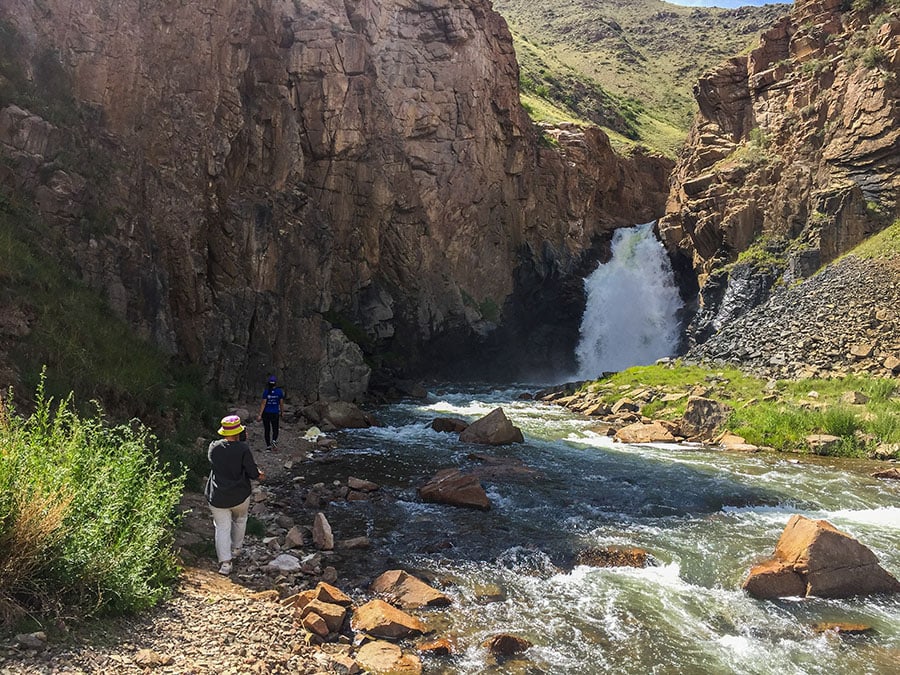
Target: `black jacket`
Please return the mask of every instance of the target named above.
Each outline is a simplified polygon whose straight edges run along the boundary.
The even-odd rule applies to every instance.
[[[208,502],[213,506],[220,508],[229,508],[238,505],[250,496],[252,490],[250,481],[259,478],[260,474],[247,443],[239,440],[219,439],[209,444],[208,457],[212,466],[205,492]]]

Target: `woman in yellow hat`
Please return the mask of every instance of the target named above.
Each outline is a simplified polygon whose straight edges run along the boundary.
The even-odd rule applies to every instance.
[[[240,438],[245,429],[237,415],[230,415],[222,419],[218,434],[223,437],[209,444],[208,457],[212,467],[207,483],[205,494],[211,510],[215,529],[215,542],[217,557],[220,564],[219,574],[229,575],[232,570],[232,559],[239,554],[243,543],[248,517],[250,496],[252,491],[251,480],[264,480],[265,475],[256,465],[247,442]]]

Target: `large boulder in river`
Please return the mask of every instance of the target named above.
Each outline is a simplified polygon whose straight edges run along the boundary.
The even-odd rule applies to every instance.
[[[459,469],[449,468],[440,471],[423,486],[418,489],[419,494],[423,501],[486,510],[490,509],[491,504],[478,477],[470,474],[463,474]]]
[[[524,437],[521,430],[513,425],[506,416],[502,408],[498,407],[482,418],[469,425],[460,435],[460,440],[464,442],[493,445],[501,445],[524,442]]]
[[[370,591],[382,595],[390,602],[404,609],[415,609],[426,607],[446,606],[451,604],[450,598],[417,578],[401,570],[390,570],[382,574],[374,580],[370,587]]]
[[[880,566],[874,553],[851,536],[838,530],[825,520],[812,520],[795,514],[789,521],[778,542],[773,557],[769,560],[751,569],[742,587],[752,596],[762,599],[793,596],[810,596],[841,598],[863,595],[900,592],[900,582]]]

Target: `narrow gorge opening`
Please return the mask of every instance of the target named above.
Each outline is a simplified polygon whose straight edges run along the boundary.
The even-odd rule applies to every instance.
[[[663,245],[656,236],[652,222],[634,227],[618,229],[613,236],[610,261],[600,264],[585,280],[586,305],[580,328],[580,338],[576,350],[578,366],[577,379],[594,379],[604,372],[618,371],[636,365],[647,365],[660,358],[673,355],[678,349],[680,337],[678,316],[683,304],[674,277],[672,267]]]

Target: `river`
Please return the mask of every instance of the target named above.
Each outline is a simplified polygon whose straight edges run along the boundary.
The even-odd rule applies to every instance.
[[[518,399],[524,388],[502,390],[436,390],[424,401],[385,406],[376,413],[386,426],[340,433],[341,446],[326,464],[304,465],[306,483],[356,476],[378,482],[390,500],[331,504],[327,512],[338,539],[367,534],[373,546],[341,571],[363,580],[386,569],[402,567],[432,582],[453,598],[453,607],[424,614],[439,635],[454,636],[459,650],[452,658],[426,660],[426,673],[833,673],[900,673],[900,596],[849,600],[795,599],[757,602],[739,589],[750,566],[769,555],[791,514],[825,519],[871,548],[888,571],[900,576],[900,483],[870,478],[873,463],[773,454],[732,454],[707,448],[671,445],[633,446],[618,444],[590,432],[591,422],[556,406]],[[536,472],[483,481],[493,506],[488,513],[419,502],[415,488],[443,467],[476,467],[472,452],[518,459]],[[499,405],[525,434],[526,443],[496,448],[461,444],[455,434],[433,432],[428,425],[438,415],[476,419]],[[574,555],[585,549],[609,544],[647,548],[658,564],[643,569],[572,566]],[[491,665],[481,642],[500,631],[525,637],[534,644],[520,659]],[[864,623],[874,630],[856,637],[814,632],[811,624],[827,621]]]

